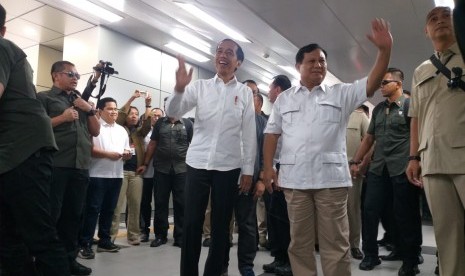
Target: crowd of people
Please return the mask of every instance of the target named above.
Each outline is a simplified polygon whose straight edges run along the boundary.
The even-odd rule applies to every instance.
[[[121,248],[116,244],[122,213],[126,213],[127,243],[133,247],[150,241],[152,198],[155,206],[152,247],[162,246],[168,242],[169,222],[169,200],[172,195],[174,216],[173,245],[181,249],[180,276],[198,276],[201,245],[209,247],[203,276],[228,275],[233,220],[238,228],[238,268],[241,275],[254,276],[254,261],[258,246],[266,248],[274,258],[273,262],[263,265],[263,271],[280,275],[317,275],[315,252],[319,251],[323,274],[329,276],[351,275],[350,258],[360,260],[359,270],[372,270],[383,261],[402,260],[398,276],[413,276],[420,273],[422,236],[419,195],[425,190],[432,217],[438,252],[437,274],[445,276],[465,275],[465,111],[465,85],[461,75],[450,74],[465,66],[454,34],[451,9],[437,6],[427,14],[425,30],[433,45],[434,55],[413,71],[412,98],[403,92],[404,71],[389,66],[393,41],[388,22],[382,19],[373,20],[368,38],[377,49],[377,56],[367,76],[353,82],[330,86],[323,84],[327,71],[328,52],[321,46],[314,43],[301,47],[294,58],[301,82],[293,86],[286,75],[274,76],[267,95],[273,109],[268,117],[262,110],[264,100],[254,80],[238,81],[235,75],[245,58],[241,45],[230,39],[224,39],[215,47],[215,77],[191,82],[193,70],[187,70],[183,57],[179,56],[174,91],[165,101],[165,106],[153,108],[151,96],[137,90],[121,108],[112,97],[99,98],[97,104],[85,100],[76,88],[80,77],[74,64],[68,61],[56,61],[51,68],[52,88],[37,94],[32,81],[32,70],[23,51],[4,37],[6,11],[0,6],[0,193],[0,275],[90,275],[93,270],[78,262],[77,258],[94,259],[93,243],[97,243],[96,252],[118,252]],[[379,90],[385,99],[372,110],[370,120],[364,102]],[[100,76],[98,64],[83,93],[88,94],[95,88]],[[146,101],[143,115],[132,104],[137,98]],[[385,239],[377,241],[379,221],[386,230]],[[378,256],[381,244],[391,251],[388,256]],[[195,108],[195,119],[181,118]]]

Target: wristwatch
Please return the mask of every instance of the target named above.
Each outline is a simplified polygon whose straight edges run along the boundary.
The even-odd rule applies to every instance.
[[[410,161],[414,160],[419,161],[421,161],[421,157],[419,156],[409,156],[408,159]]]
[[[97,110],[95,109],[91,109],[88,113],[87,111],[87,116],[95,116],[97,112]]]
[[[358,165],[362,163],[362,161],[357,161],[351,160],[348,162],[350,166],[353,165]]]

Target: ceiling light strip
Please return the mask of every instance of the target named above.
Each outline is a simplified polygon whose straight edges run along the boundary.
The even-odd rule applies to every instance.
[[[246,38],[242,35],[228,26],[211,16],[195,6],[191,4],[179,3],[176,2],[176,4],[199,19],[210,25],[218,30],[222,32],[232,39],[237,40],[241,42],[251,43],[251,41]]]
[[[93,3],[86,0],[61,0],[80,9],[100,18],[101,18],[111,23],[112,23],[120,20],[124,18],[120,16]]]
[[[170,42],[164,46],[175,51],[182,55],[189,57],[199,62],[205,62],[210,60],[210,59],[192,50],[177,43],[173,42]]]

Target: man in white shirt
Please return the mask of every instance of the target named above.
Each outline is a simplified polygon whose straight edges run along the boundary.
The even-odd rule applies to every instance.
[[[268,189],[273,179],[273,185],[279,185],[284,191],[286,199],[291,229],[291,241],[288,251],[293,275],[316,275],[316,263],[314,253],[315,233],[314,222],[316,217],[318,228],[318,238],[323,272],[325,276],[351,275],[350,269],[347,209],[348,188],[351,184],[345,146],[345,133],[350,114],[377,90],[389,63],[392,41],[387,22],[380,18],[372,22],[372,33],[368,37],[378,49],[377,59],[368,77],[349,84],[342,83],[330,87],[322,84],[327,71],[326,52],[317,44],[310,44],[301,48],[296,56],[296,68],[301,74],[301,83],[280,94],[274,105],[267,125],[264,149],[264,181]],[[282,136],[279,181],[273,167],[273,157],[280,136]]]
[[[84,215],[84,220],[80,240],[80,244],[81,248],[78,256],[85,259],[93,259],[95,255],[91,247],[96,225],[98,219],[99,225],[98,235],[99,239],[97,248],[97,252],[115,252],[120,249],[111,241],[110,231],[113,215],[118,199],[123,177],[123,165],[124,161],[132,157],[130,149],[129,140],[126,130],[121,126],[116,123],[118,112],[116,100],[112,98],[104,98],[99,100],[97,107],[100,113],[100,132],[99,136],[93,138],[92,157],[89,172],[90,178]]]
[[[176,73],[176,84],[173,95],[168,99],[166,115],[177,118],[196,107],[194,130],[194,134],[186,156],[187,170],[187,180],[185,190],[186,202],[184,227],[182,241],[181,264],[181,275],[198,276],[198,264],[201,248],[201,231],[210,191],[212,212],[211,221],[211,244],[204,271],[204,275],[218,276],[222,274],[226,251],[229,244],[229,223],[231,219],[235,196],[239,193],[248,193],[251,186],[257,145],[254,107],[251,89],[236,80],[235,73],[243,61],[244,55],[240,46],[232,40],[226,39],[218,43],[215,58],[216,75],[212,79],[204,80],[198,80],[189,85],[192,78],[192,68],[187,72],[183,58],[179,57],[179,68]],[[240,172],[242,174],[239,187],[237,184]]]

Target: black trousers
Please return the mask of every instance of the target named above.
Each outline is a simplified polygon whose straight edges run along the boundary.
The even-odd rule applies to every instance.
[[[63,245],[58,239],[54,221],[50,213],[50,199],[49,195],[52,170],[52,153],[47,150],[39,150],[17,167],[12,170],[0,175],[0,261],[2,269],[1,275],[33,275],[34,268],[24,266],[28,264],[32,267],[32,260],[31,256],[35,257],[35,266],[39,275],[70,275],[68,262]]]
[[[141,206],[140,210],[141,216],[140,224],[141,232],[149,236],[150,230],[152,211],[152,207],[151,205],[153,197],[155,200],[156,194],[156,184],[153,178],[143,178],[143,186],[141,202]]]
[[[225,257],[229,246],[229,226],[234,205],[234,198],[238,191],[238,182],[240,169],[236,169],[228,171],[223,171],[196,169],[188,166],[185,193],[185,208],[181,255],[181,276],[198,276],[198,265],[201,249],[202,228],[209,197],[211,190],[211,243],[204,271],[204,276],[216,276],[221,275]]]
[[[238,226],[238,249],[237,254],[239,271],[242,273],[244,269],[248,268],[252,269],[254,265],[254,261],[257,249],[257,228],[256,205],[251,188],[251,192],[247,194],[236,194],[236,197],[234,207],[234,211],[236,222]],[[225,264],[223,268],[227,268],[229,261],[229,252],[230,248],[228,245],[227,250],[227,254],[225,257]]]
[[[368,173],[368,184],[366,190],[365,201],[363,213],[364,220],[363,231],[363,250],[366,256],[378,256],[377,238],[379,221],[384,209],[392,204],[393,214],[390,219],[395,229],[393,232],[397,233],[394,242],[400,253],[404,262],[412,264],[417,264],[419,254],[421,250],[422,239],[420,210],[419,203],[420,189],[409,183],[405,173],[397,176],[390,177],[386,167],[381,176],[376,175],[372,173]]]
[[[274,191],[270,196],[270,202],[268,214],[268,234],[269,240],[271,247],[270,251],[272,256],[276,259],[282,261],[289,261],[288,253],[288,249],[290,242],[290,226],[288,214],[287,209],[287,205],[283,191]]]
[[[75,259],[79,248],[78,245],[79,232],[83,221],[83,214],[89,181],[89,174],[88,170],[69,168],[54,167],[52,176],[53,178],[50,193],[50,199],[52,211],[52,217],[55,221],[59,239],[64,243],[67,254],[70,261]]]
[[[154,182],[157,183],[157,192],[155,198],[155,217],[154,222],[155,236],[159,238],[166,238],[168,233],[169,225],[168,219],[169,211],[169,201],[171,193],[173,194],[174,227],[173,236],[175,241],[181,242],[184,217],[184,193],[186,182],[186,173],[181,173],[175,174],[173,168],[168,175],[157,171],[154,172]]]

